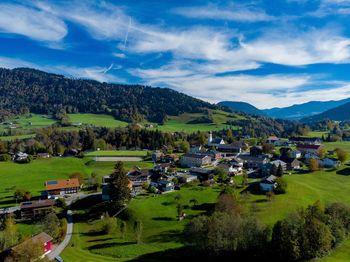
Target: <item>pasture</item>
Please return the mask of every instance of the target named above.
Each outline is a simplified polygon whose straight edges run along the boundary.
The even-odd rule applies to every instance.
[[[90,114],[86,113],[82,114],[77,113],[75,114],[68,114],[69,117],[72,123],[78,123],[96,126],[102,127],[115,128],[120,127],[124,127],[128,125],[128,123],[123,121],[116,120],[113,116],[104,114]]]

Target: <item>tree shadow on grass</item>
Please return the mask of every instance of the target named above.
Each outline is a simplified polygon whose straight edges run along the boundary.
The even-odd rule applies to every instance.
[[[215,203],[204,203],[202,204],[195,205],[190,209],[197,211],[202,211],[202,214],[205,215],[209,215],[213,213],[215,209]]]
[[[160,203],[164,206],[169,206],[174,204],[175,203],[170,201],[167,201]]]
[[[350,174],[350,168],[347,168],[340,170],[336,172],[336,174],[345,176],[349,176]]]
[[[93,243],[94,242],[99,242],[104,241],[113,240],[113,238],[109,237],[105,238],[101,238],[93,240],[88,240],[87,242]]]
[[[176,242],[183,243],[184,240],[183,233],[181,230],[168,230],[170,231],[165,231],[159,234],[148,237],[147,240],[149,242],[163,242],[161,243],[168,242]]]
[[[176,219],[169,217],[155,217],[153,218],[152,219],[152,220],[159,221],[173,221]]]
[[[91,250],[95,250],[113,247],[124,246],[135,244],[137,242],[124,242],[120,243],[114,242],[113,243],[109,243],[97,244],[90,246],[86,249]]]

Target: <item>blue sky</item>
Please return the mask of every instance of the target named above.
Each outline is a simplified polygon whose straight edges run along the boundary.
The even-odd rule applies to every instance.
[[[0,66],[8,68],[31,67],[72,77],[95,79],[99,81],[122,83],[137,83],[171,88],[210,102],[225,100],[247,101],[261,108],[290,105],[315,100],[337,100],[350,97],[350,0],[274,0],[236,1],[172,0],[66,1],[12,1],[0,0]]]

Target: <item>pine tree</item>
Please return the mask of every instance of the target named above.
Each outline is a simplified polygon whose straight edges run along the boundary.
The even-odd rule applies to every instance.
[[[131,198],[130,190],[129,185],[129,181],[127,177],[126,172],[123,166],[123,162],[119,161],[118,161],[115,166],[114,171],[111,175],[110,196],[112,203],[115,208],[120,208],[126,204]]]

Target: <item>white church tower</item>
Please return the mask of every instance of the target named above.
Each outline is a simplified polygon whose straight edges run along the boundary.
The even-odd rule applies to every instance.
[[[212,140],[213,140],[212,136],[212,132],[210,130],[208,140],[208,145],[211,145]]]

